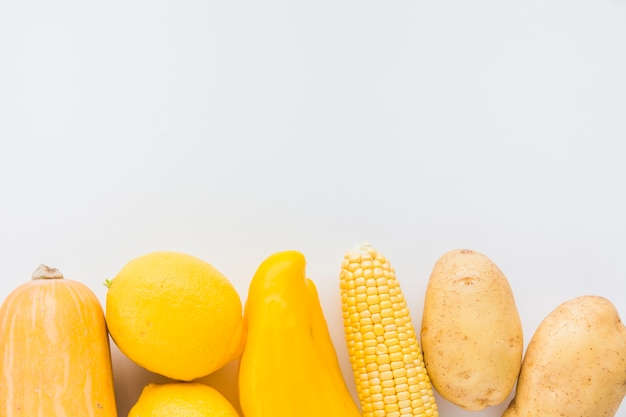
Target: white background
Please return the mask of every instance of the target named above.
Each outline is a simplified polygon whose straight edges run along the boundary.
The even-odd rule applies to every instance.
[[[248,283],[260,261],[277,250],[298,249],[308,258],[308,275],[316,281],[347,382],[354,389],[343,338],[338,289],[338,271],[344,252],[365,239],[390,258],[409,302],[415,325],[419,327],[426,283],[435,260],[448,250],[464,247],[485,253],[505,272],[514,291],[528,341],[542,318],[560,303],[581,294],[605,295],[626,316],[626,292],[622,291],[626,259],[626,3],[618,0],[505,2],[480,0],[472,2],[277,1],[237,2],[213,1],[34,1],[0,0],[0,254],[2,263],[1,298],[25,280],[40,262],[60,268],[66,277],[87,283],[105,305],[106,288],[101,284],[133,257],[155,250],[177,250],[204,258],[229,277],[245,301]],[[163,380],[134,366],[112,346],[120,415],[125,415],[146,382]],[[233,363],[207,380],[234,398]],[[503,406],[475,413],[465,412],[440,399],[441,416],[500,416]]]

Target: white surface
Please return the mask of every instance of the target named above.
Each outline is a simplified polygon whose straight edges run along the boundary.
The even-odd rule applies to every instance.
[[[27,279],[40,262],[61,268],[67,277],[87,283],[104,303],[103,279],[112,277],[130,258],[157,249],[179,250],[204,258],[228,275],[245,300],[248,281],[263,258],[281,249],[299,249],[307,256],[309,275],[316,281],[348,383],[353,388],[342,335],[337,279],[342,254],[357,242],[367,240],[390,258],[408,298],[416,327],[420,324],[423,293],[433,263],[447,250],[464,247],[483,252],[498,264],[512,283],[528,341],[541,319],[561,302],[584,293],[607,296],[626,316],[626,294],[622,289],[626,263],[626,3],[617,1],[439,2],[218,2],[178,1],[105,2],[0,0],[0,250],[4,272],[0,285],[0,297]],[[120,415],[125,415],[145,382],[159,379],[133,366],[113,348]],[[471,414],[440,400],[441,416],[500,416],[503,406]],[[227,391],[233,387],[231,365],[210,380]]]

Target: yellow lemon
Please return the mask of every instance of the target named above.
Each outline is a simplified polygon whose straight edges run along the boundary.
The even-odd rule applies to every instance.
[[[242,303],[238,293],[230,281],[210,264],[193,256],[176,252],[154,252],[136,258],[127,263],[108,284],[109,288],[106,297],[106,317],[108,329],[116,345],[130,359],[147,370],[176,380],[189,381],[212,373],[240,355],[243,345]]]
[[[152,383],[145,386],[138,400],[129,412],[128,417],[238,417],[238,413],[227,399],[215,389],[207,385],[194,382],[171,382],[173,383],[158,384]]]

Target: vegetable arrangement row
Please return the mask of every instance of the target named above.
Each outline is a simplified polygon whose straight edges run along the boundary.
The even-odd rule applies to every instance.
[[[238,382],[240,407],[245,417],[317,416],[369,417],[439,416],[435,393],[464,409],[475,411],[503,403],[514,391],[514,397],[502,417],[555,416],[615,416],[626,393],[626,330],[614,305],[604,297],[585,295],[564,302],[544,318],[523,352],[524,340],[514,295],[504,274],[487,256],[471,250],[454,250],[443,255],[435,264],[427,285],[420,334],[415,330],[401,286],[388,259],[368,244],[345,254],[339,275],[345,338],[359,401],[350,394],[340,368],[314,281],[306,276],[306,258],[298,251],[275,252],[261,263],[250,282],[245,306],[234,324],[226,323],[223,308],[242,310],[238,300],[219,295],[219,304],[211,304],[220,320],[214,328],[232,330],[233,340],[222,340],[222,346],[201,337],[185,341],[191,355],[205,356],[214,349],[222,353],[201,374],[210,373],[234,358],[239,360]],[[156,350],[149,341],[178,337],[163,331],[151,339],[145,332],[159,332],[158,323],[129,326],[118,332],[120,322],[133,320],[117,318],[113,324],[92,291],[81,282],[65,279],[58,270],[42,266],[33,273],[33,279],[14,289],[0,306],[0,413],[8,417],[41,415],[117,417],[108,332],[125,354],[125,343],[145,346],[145,351],[129,358],[150,370],[187,383],[203,376],[176,369],[175,353],[168,357],[167,346],[180,346],[180,340],[168,340]],[[159,253],[156,266],[162,265],[167,255],[184,263],[175,279],[169,277],[169,286],[201,286],[203,282],[229,286],[210,265],[188,255]],[[176,316],[176,300],[166,299],[157,285],[150,290],[163,298],[156,316],[174,330],[186,320]],[[233,407],[219,415],[238,416]],[[204,415],[218,415],[208,407]],[[140,307],[152,307],[136,298]]]

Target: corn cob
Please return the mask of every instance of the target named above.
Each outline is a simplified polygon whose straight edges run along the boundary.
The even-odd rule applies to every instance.
[[[419,416],[438,417],[438,411],[431,383],[424,365],[422,354],[406,303],[393,269],[387,259],[366,243],[355,251],[346,253],[341,267],[340,280],[341,297],[345,336],[363,417],[398,417]]]

